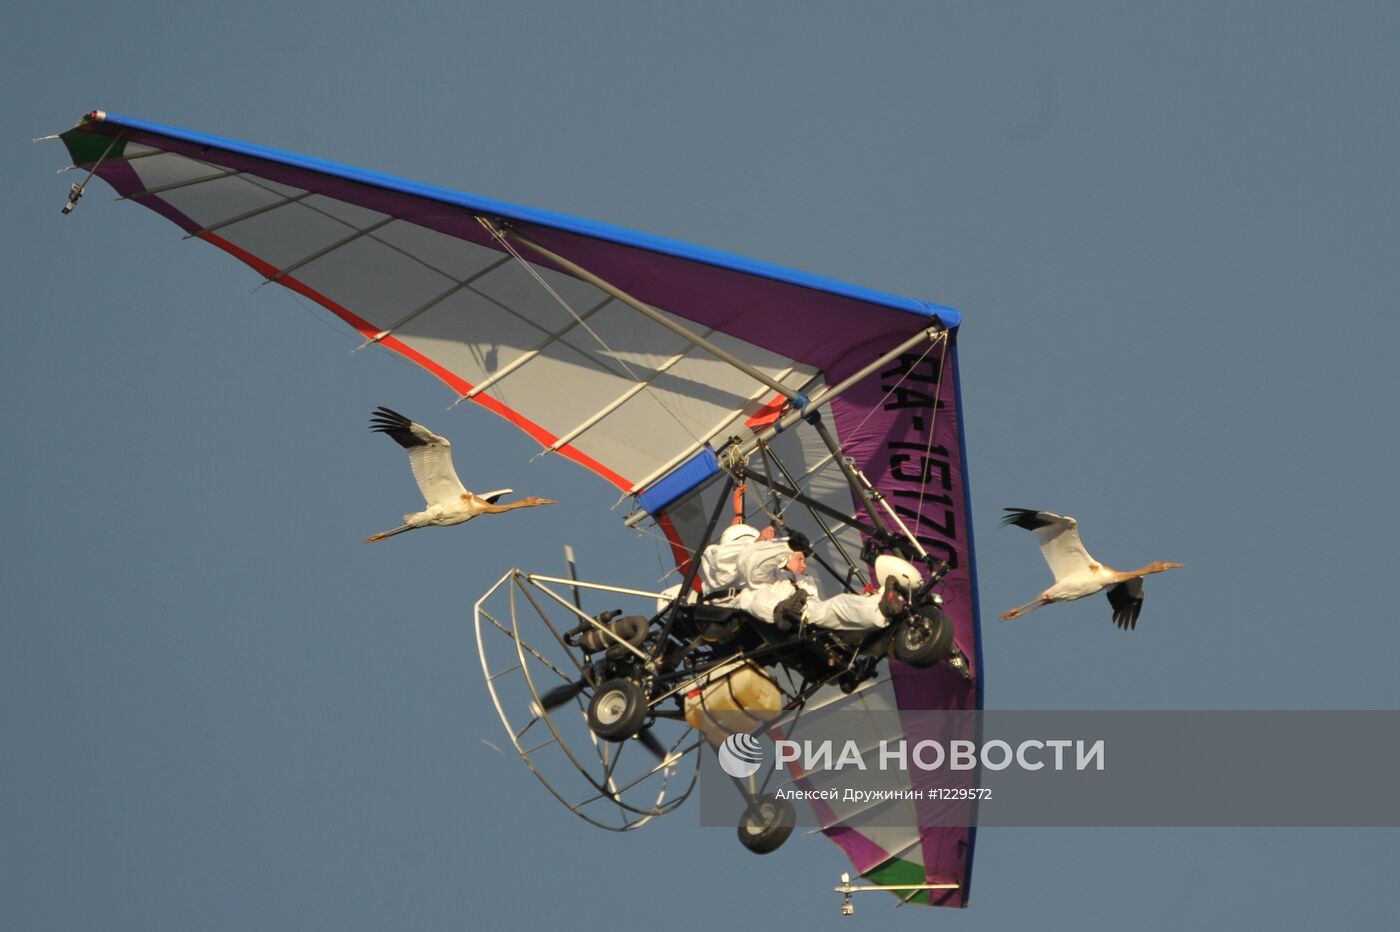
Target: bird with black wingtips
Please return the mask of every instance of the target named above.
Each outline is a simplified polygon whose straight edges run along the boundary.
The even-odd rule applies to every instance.
[[[428,505],[423,511],[403,515],[403,525],[370,536],[365,542],[373,543],[407,531],[425,527],[458,525],[483,514],[495,514],[539,505],[556,504],[553,500],[531,496],[503,505],[496,502],[514,490],[506,488],[478,495],[471,492],[463,486],[454,468],[450,442],[422,425],[382,405],[376,409],[371,418],[371,430],[384,433],[406,450],[415,479]]]
[[[1179,563],[1156,561],[1136,570],[1117,571],[1100,563],[1087,553],[1080,539],[1075,518],[1049,512],[1018,508],[1006,508],[1007,513],[1002,522],[1003,526],[1014,525],[1034,532],[1039,540],[1041,550],[1054,576],[1055,582],[1033,601],[1004,613],[1000,621],[1012,620],[1051,603],[1076,600],[1106,590],[1113,612],[1113,622],[1122,630],[1134,630],[1143,602],[1143,577],[1184,566]]]

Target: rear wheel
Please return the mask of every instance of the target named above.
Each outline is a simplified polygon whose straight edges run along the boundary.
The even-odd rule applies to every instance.
[[[590,729],[602,739],[618,742],[626,740],[637,733],[646,717],[647,705],[641,687],[632,680],[619,678],[604,682],[596,690],[587,710],[587,719]]]
[[[758,854],[770,853],[780,847],[792,833],[796,822],[796,812],[791,802],[771,796],[762,796],[747,808],[740,820],[737,833],[740,843],[751,852]]]
[[[954,649],[953,624],[949,617],[933,605],[925,605],[915,610],[913,614],[900,622],[894,634],[893,650],[895,658],[902,662],[918,668],[927,668],[950,656]]]

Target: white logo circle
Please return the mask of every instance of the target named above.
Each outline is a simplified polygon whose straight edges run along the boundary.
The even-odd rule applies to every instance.
[[[737,779],[743,779],[751,776],[761,768],[763,756],[763,749],[759,740],[747,733],[735,733],[725,739],[717,750],[718,761],[723,771],[730,776]]]

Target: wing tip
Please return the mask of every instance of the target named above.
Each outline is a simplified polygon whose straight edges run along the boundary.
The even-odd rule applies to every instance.
[[[405,416],[387,407],[378,406],[371,416],[369,430],[384,433],[405,449],[428,444],[428,440],[420,436],[414,431],[415,423]]]
[[[1049,522],[1039,516],[1041,512],[1037,510],[1022,508],[1003,508],[1008,514],[1004,515],[1001,522],[1001,526],[1017,526],[1029,530],[1034,530],[1039,527],[1045,526]]]
[[[1124,631],[1135,630],[1136,624],[1140,614],[1144,599],[1140,597],[1134,597],[1127,588],[1125,583],[1120,583],[1109,588],[1106,594],[1113,609],[1112,619],[1115,626]]]
[[[371,414],[371,423],[382,422],[406,427],[412,423],[410,419],[398,412],[384,406],[377,406]]]

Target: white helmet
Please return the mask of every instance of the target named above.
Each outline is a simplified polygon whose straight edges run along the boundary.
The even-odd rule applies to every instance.
[[[882,589],[885,582],[892,575],[898,583],[908,591],[911,591],[921,585],[922,579],[916,568],[906,560],[896,556],[886,554],[877,556],[874,566],[877,583]]]
[[[746,524],[734,524],[724,530],[720,538],[720,544],[727,545],[742,541],[753,541],[759,538],[760,532],[755,528]]]

